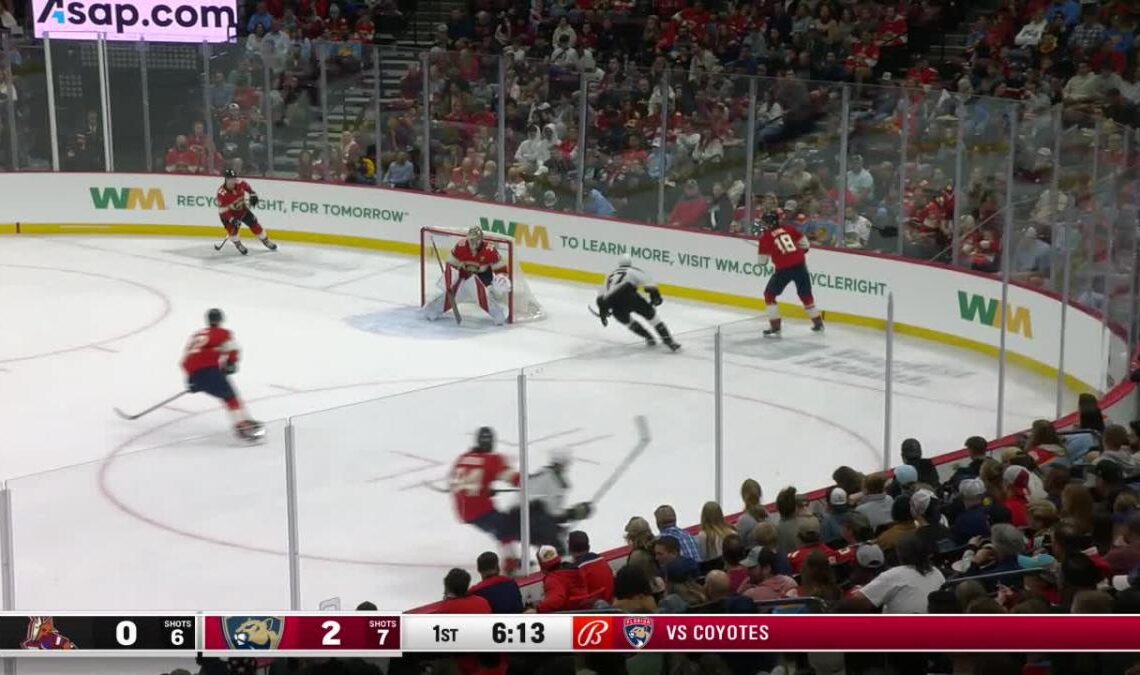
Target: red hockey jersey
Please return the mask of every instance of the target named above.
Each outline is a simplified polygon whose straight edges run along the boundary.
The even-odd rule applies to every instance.
[[[806,253],[809,245],[805,236],[792,226],[785,225],[767,230],[761,234],[758,247],[760,255],[769,256],[774,266],[777,270],[789,269],[806,263]]]
[[[249,208],[248,199],[255,193],[246,181],[238,180],[232,189],[228,188],[224,184],[218,189],[216,197],[221,220],[224,224],[235,218],[239,218],[247,213]]]
[[[449,264],[455,267],[462,268],[471,264],[478,265],[477,273],[489,269],[493,271],[505,270],[506,263],[495,248],[485,243],[478,250],[473,250],[465,238],[452,249]]]
[[[239,357],[239,350],[237,344],[229,330],[219,327],[209,327],[196,332],[187,343],[182,361],[182,367],[188,375],[206,368],[216,368],[220,366],[224,358],[226,364],[236,365]]]
[[[457,514],[463,522],[471,522],[494,510],[492,486],[496,481],[507,482],[517,486],[519,482],[519,473],[509,466],[501,454],[471,450],[460,456],[452,468],[450,488]]]

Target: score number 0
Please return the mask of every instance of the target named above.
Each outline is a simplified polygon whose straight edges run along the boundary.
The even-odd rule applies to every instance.
[[[321,642],[322,646],[338,647],[342,645],[342,640],[338,637],[341,629],[340,623],[332,620],[328,620],[320,625],[325,632]],[[387,638],[389,633],[389,629],[377,629],[377,633],[379,637],[379,644],[383,645],[387,644]]]
[[[116,642],[121,646],[128,647],[133,645],[137,642],[138,632],[137,626],[133,621],[123,620],[116,625],[115,636]],[[184,643],[184,636],[183,629],[179,628],[174,628],[170,634],[170,643],[174,646],[182,646]]]

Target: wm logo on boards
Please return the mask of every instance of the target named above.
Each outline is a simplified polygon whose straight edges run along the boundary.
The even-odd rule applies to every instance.
[[[92,186],[89,190],[94,208],[102,210],[110,209],[121,210],[133,209],[152,210],[166,210],[163,192],[155,187],[147,189],[135,187],[106,187],[100,188]]]
[[[1000,329],[1001,325],[1001,301],[974,294],[970,294],[964,291],[957,291],[960,314],[963,320],[978,323]],[[1004,309],[1006,327],[1011,332],[1032,339],[1033,335],[1030,311],[1026,308],[1006,305]]]
[[[507,222],[497,219],[491,219],[480,217],[480,228],[487,232],[511,238],[518,244],[527,248],[539,248],[550,251],[549,235],[545,226],[513,222]]]

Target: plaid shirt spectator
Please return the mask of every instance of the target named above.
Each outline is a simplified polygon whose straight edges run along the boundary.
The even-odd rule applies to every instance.
[[[656,509],[655,516],[660,536],[672,536],[678,541],[681,556],[699,562],[702,558],[697,540],[694,536],[676,526],[677,519],[675,511],[670,505],[663,505]]]
[[[1095,15],[1090,15],[1086,20],[1074,28],[1069,40],[1069,44],[1071,48],[1079,49],[1086,53],[1092,52],[1105,40],[1105,27],[1095,19]]]

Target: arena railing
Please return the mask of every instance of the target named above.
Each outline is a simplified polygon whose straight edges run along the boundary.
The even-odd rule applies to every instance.
[[[690,178],[710,191],[716,182],[742,214],[752,214],[774,196],[779,207],[813,198],[820,212],[845,213],[853,188],[847,177],[859,160],[892,186],[865,211],[873,229],[864,244],[843,217],[804,225],[815,239],[855,253],[879,252],[962,267],[1036,290],[1076,311],[1094,314],[1128,350],[1102,348],[1105,373],[1095,387],[1106,410],[1133,417],[1126,353],[1136,354],[1137,319],[1136,176],[1135,131],[1103,122],[1068,124],[1061,106],[1043,111],[998,98],[940,96],[898,87],[866,87],[860,95],[844,84],[699,73],[696,82],[725,96],[701,101],[702,115],[676,115],[676,100],[692,94],[689,73],[640,71],[621,62],[611,79],[554,71],[544,64],[479,57],[473,64],[448,54],[425,56],[399,92],[381,91],[387,49],[374,46],[356,55],[319,43],[285,64],[263,50],[243,51],[232,45],[74,43],[49,38],[31,47],[5,43],[1,72],[21,95],[3,99],[0,162],[15,170],[164,171],[167,152],[180,131],[205,144],[204,171],[217,174],[224,164],[282,178],[293,157],[317,176],[343,181],[348,157],[359,157],[372,143],[379,175],[395,152],[411,150],[422,187],[454,196],[465,193],[522,205],[614,217],[616,228],[625,223],[667,224],[672,201]],[[758,332],[761,321],[747,321],[680,337],[697,345],[706,368],[701,383],[668,383],[666,403],[708,424],[684,441],[709,458],[710,497],[722,503],[736,476],[759,475],[765,484],[787,482],[779,472],[748,464],[746,441],[724,451],[760,424],[728,399],[725,391],[754,387],[756,369],[730,354]],[[528,396],[518,397],[516,373],[489,380],[542,417],[561,413],[556,383],[577,376],[595,355],[546,364],[523,372]],[[933,194],[941,178],[952,178],[953,225],[933,235],[940,248],[919,237],[898,207],[899,197],[925,181]],[[543,170],[512,175],[520,145],[535,125],[540,136],[554,118],[577,136]],[[647,94],[651,112],[623,132],[646,141],[632,152],[597,120],[606,109],[605,90]],[[1049,232],[1046,270],[1020,270],[1013,243],[1031,227]],[[890,467],[895,436],[884,423],[884,441],[867,439],[862,469]],[[1059,427],[1072,426],[1062,346],[1053,368],[1057,375],[1054,417]],[[999,252],[965,254],[963,245],[1000,221]],[[1004,395],[994,409],[1000,429],[1021,428],[1031,420],[1019,410],[1003,411]],[[472,181],[462,173],[469,147],[495,170]],[[735,213],[718,234],[749,236],[752,217]],[[634,412],[626,406],[593,411],[589,419],[610,414],[614,428]],[[286,542],[291,578],[302,579],[302,552]],[[332,122],[339,111],[338,124],[362,119],[342,143]],[[934,458],[944,473],[966,453],[961,450]],[[690,519],[704,500],[692,496],[680,509]],[[1017,439],[999,432],[991,448],[1005,447]],[[999,358],[998,389],[1005,391],[1005,359]],[[650,492],[644,504],[680,500]],[[297,419],[293,433],[305,435],[309,421]],[[773,101],[783,102],[781,114],[767,118]],[[615,533],[629,513],[612,514]],[[613,562],[624,557],[620,547],[605,554]],[[294,477],[302,481],[322,475],[305,470]],[[194,138],[194,121],[202,121],[203,139]],[[313,604],[291,592],[290,604]],[[972,226],[960,222],[973,211],[977,216]],[[672,479],[663,468],[649,478]],[[1066,330],[1063,324],[1037,330]]]

